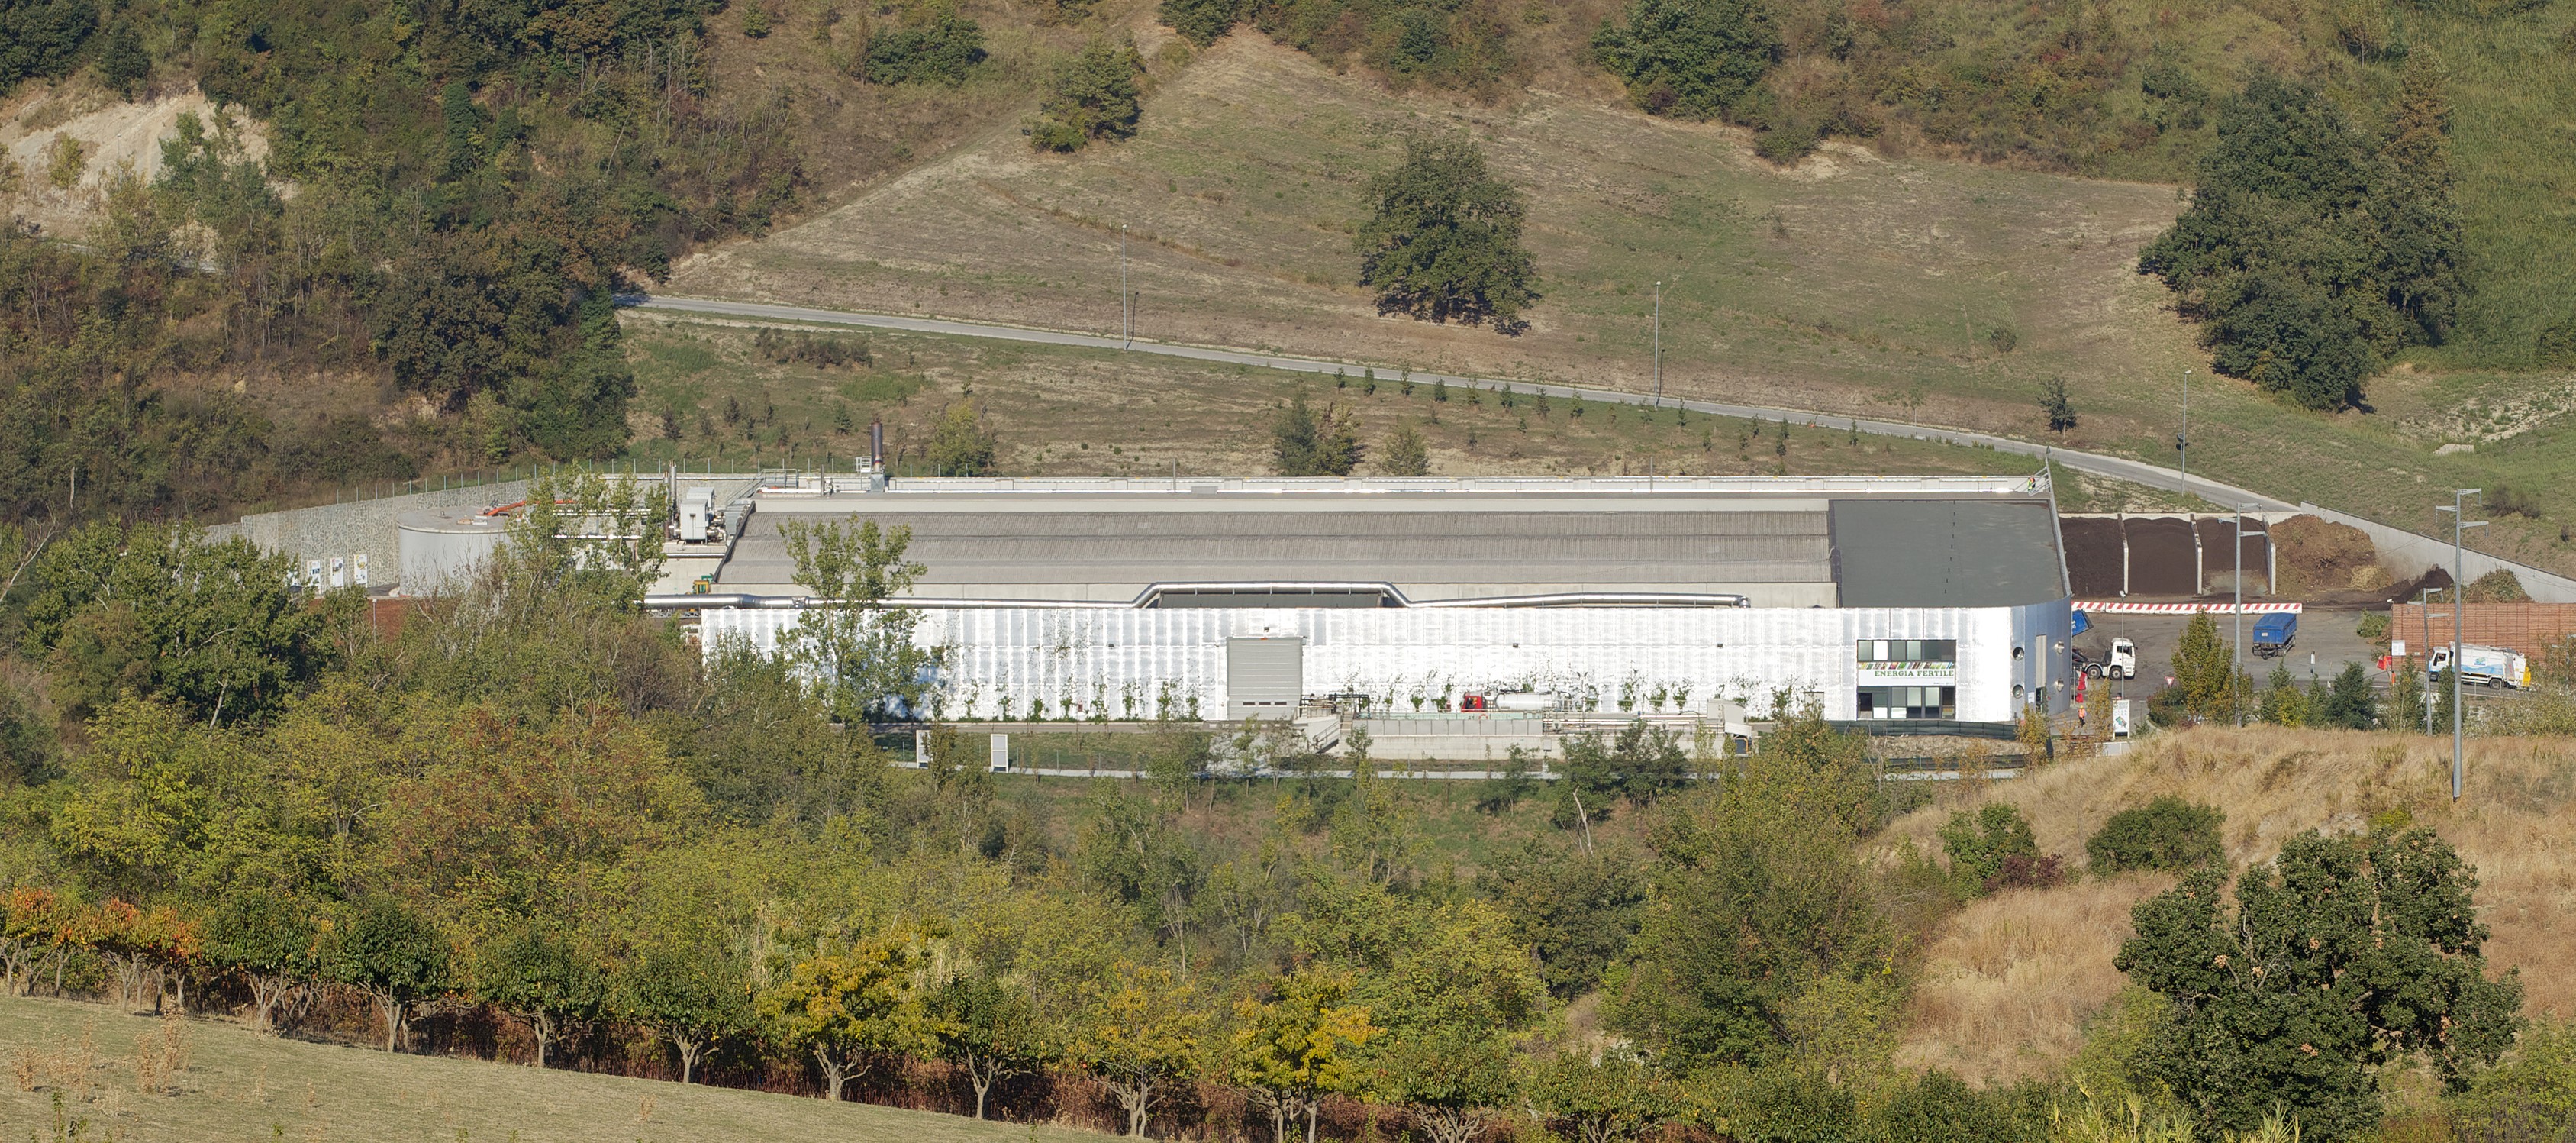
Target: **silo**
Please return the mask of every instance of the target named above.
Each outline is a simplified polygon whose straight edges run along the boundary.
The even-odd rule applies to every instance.
[[[406,512],[398,517],[399,592],[408,596],[423,596],[458,590],[473,575],[483,560],[497,549],[507,535],[508,516],[484,514],[479,508],[459,507]]]

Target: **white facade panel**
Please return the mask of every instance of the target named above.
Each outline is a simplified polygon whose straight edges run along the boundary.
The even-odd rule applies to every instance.
[[[1859,639],[1957,639],[1957,717],[1965,721],[2006,722],[2028,701],[2064,708],[2069,607],[2063,601],[2012,608],[1675,608],[1091,609],[1083,608],[933,609],[922,612],[915,642],[943,655],[930,715],[935,718],[1215,718],[1227,711],[1225,642],[1230,637],[1303,636],[1306,693],[1359,693],[1400,714],[1469,692],[1549,690],[1596,710],[1648,709],[1658,691],[1668,712],[1722,697],[1762,712],[1780,687],[1821,703],[1828,719],[1855,718]],[[732,638],[769,653],[801,613],[785,609],[715,609],[701,615],[708,654]]]

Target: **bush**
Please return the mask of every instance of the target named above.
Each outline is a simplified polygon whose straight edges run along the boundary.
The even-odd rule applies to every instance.
[[[2090,869],[2098,874],[2138,870],[2181,870],[2223,859],[2224,849],[2220,831],[2225,815],[2214,807],[2193,804],[2173,795],[2159,796],[2146,806],[2117,812],[2086,842]]]
[[[1207,47],[1228,33],[1243,16],[1243,0],[1162,0],[1157,11],[1158,21],[1171,28],[1183,38],[1200,47]]]
[[[2021,863],[2012,867],[2016,885],[2032,884],[2040,875],[2041,858],[2032,829],[2015,805],[1997,802],[1984,805],[1975,813],[1957,812],[1938,832],[1950,861],[1950,874],[1953,890],[1961,897],[1976,897],[2006,887],[2007,862],[2019,858]],[[2048,859],[2048,883],[2053,884],[2059,878],[2054,857]]]
[[[1051,78],[1051,87],[1029,132],[1033,148],[1070,153],[1097,139],[1121,139],[1133,136],[1141,116],[1139,79],[1144,73],[1143,61],[1132,42],[1094,41],[1059,67]]]
[[[1650,113],[1700,119],[1716,118],[1735,109],[1778,59],[1784,44],[1768,10],[1757,0],[1632,0],[1623,23],[1605,23],[1592,41],[1595,58],[1605,69],[1625,82],[1633,102]],[[1813,147],[1813,130],[1786,161],[1795,159]]]
[[[925,24],[878,33],[870,39],[862,56],[861,81],[879,84],[927,83],[955,86],[963,83],[970,69],[985,59],[984,35],[979,23],[950,12],[943,12]]]

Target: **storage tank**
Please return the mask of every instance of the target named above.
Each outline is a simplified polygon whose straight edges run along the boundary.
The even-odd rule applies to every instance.
[[[473,574],[479,564],[500,546],[507,534],[508,516],[483,514],[482,509],[462,507],[414,511],[398,515],[398,579],[400,595],[421,596],[456,590]]]
[[[1520,712],[1551,712],[1560,708],[1560,700],[1557,695],[1547,692],[1522,692],[1493,695],[1488,699],[1490,708],[1497,711]]]

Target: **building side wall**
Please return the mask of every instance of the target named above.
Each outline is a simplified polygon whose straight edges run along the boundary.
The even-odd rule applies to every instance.
[[[1957,714],[1962,720],[1996,722],[2017,716],[2015,688],[2062,708],[2068,605],[2060,601],[2017,608],[1861,609],[1679,608],[1361,609],[934,609],[923,612],[914,639],[944,657],[929,715],[941,718],[1026,718],[1035,702],[1047,718],[1218,718],[1226,709],[1225,641],[1230,637],[1303,636],[1306,693],[1365,693],[1383,710],[1432,710],[1438,700],[1470,692],[1547,691],[1568,697],[1578,709],[1646,711],[1657,690],[1666,695],[1661,709],[1700,708],[1720,696],[1765,711],[1779,688],[1820,702],[1827,718],[1853,718],[1860,677],[1854,647],[1860,639],[1957,639]],[[772,653],[800,613],[783,609],[718,609],[703,613],[702,636],[710,654],[725,640],[741,639],[760,652]]]

